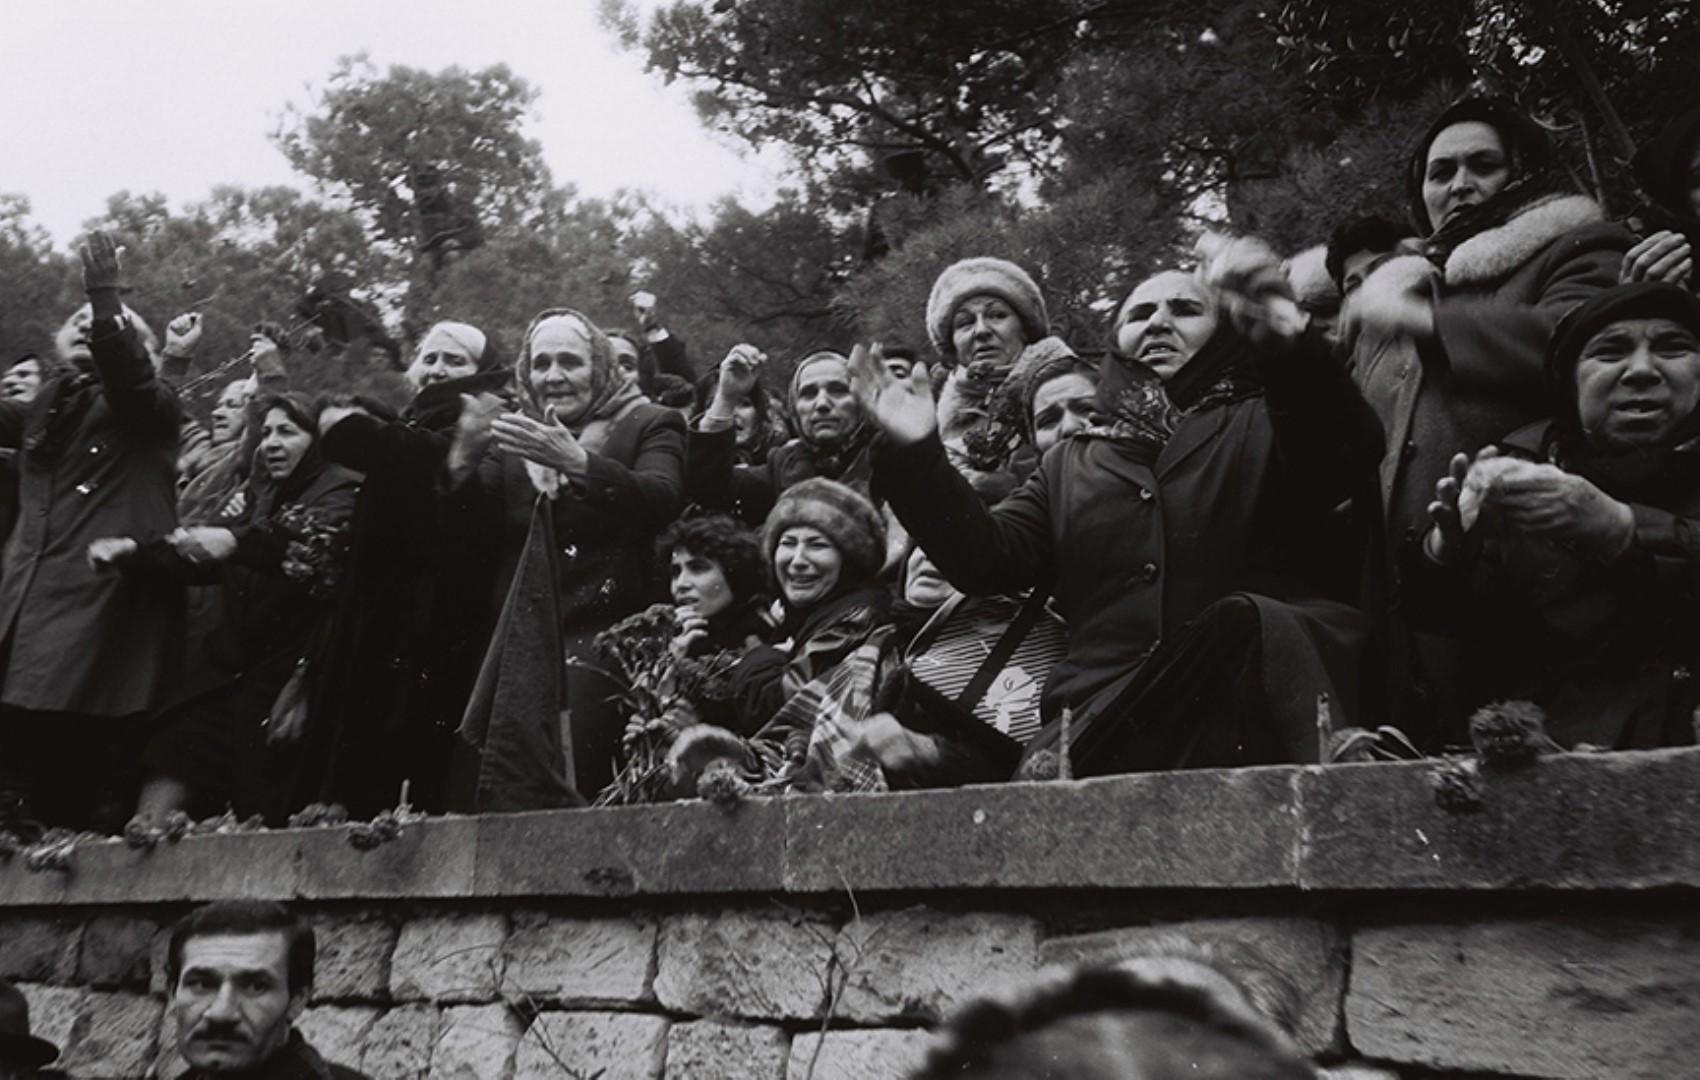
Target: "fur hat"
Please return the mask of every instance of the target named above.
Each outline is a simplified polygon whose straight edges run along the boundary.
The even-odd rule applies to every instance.
[[[1586,445],[1578,411],[1576,373],[1580,355],[1589,340],[1612,324],[1626,319],[1667,318],[1700,336],[1700,302],[1683,287],[1667,282],[1645,281],[1617,286],[1600,292],[1565,315],[1556,327],[1548,352],[1546,376],[1553,403],[1558,436],[1567,445],[1575,447]]]
[[[951,321],[956,308],[964,301],[976,295],[988,294],[996,296],[1010,304],[1022,322],[1027,343],[1036,342],[1047,335],[1049,323],[1044,301],[1037,284],[1025,270],[1010,261],[989,257],[976,257],[961,260],[947,267],[935,281],[927,304],[926,321],[931,344],[943,355],[953,355]]]
[[[881,514],[867,498],[843,483],[816,477],[799,482],[783,491],[768,517],[763,530],[763,548],[771,567],[776,546],[786,529],[796,526],[808,526],[818,529],[836,545],[853,577],[860,580],[871,580],[883,565],[886,553],[886,528]]]

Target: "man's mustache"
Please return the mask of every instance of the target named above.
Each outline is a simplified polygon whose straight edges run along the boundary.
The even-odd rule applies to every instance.
[[[236,1042],[248,1042],[237,1023],[226,1021],[207,1021],[196,1027],[190,1037],[194,1040]]]

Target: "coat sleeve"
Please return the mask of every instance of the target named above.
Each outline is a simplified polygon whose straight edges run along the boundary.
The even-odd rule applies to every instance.
[[[1546,351],[1556,324],[1566,313],[1598,292],[1616,285],[1623,255],[1634,239],[1626,230],[1614,225],[1599,225],[1573,231],[1556,242],[1551,250],[1538,256],[1544,263],[1536,301],[1530,304],[1499,296],[1443,296],[1434,304],[1435,334],[1454,379],[1474,386],[1539,387],[1543,376]]]
[[[369,476],[378,475],[428,484],[434,482],[446,457],[450,442],[447,436],[397,422],[388,422],[372,416],[355,413],[338,422],[323,436],[322,451],[326,459]]]
[[[571,490],[587,503],[618,515],[628,523],[662,528],[673,520],[683,508],[683,463],[685,436],[683,419],[670,410],[646,423],[630,466],[596,453],[589,454],[585,474],[574,482]],[[565,511],[564,500],[557,500],[558,511]]]
[[[141,345],[135,330],[126,324],[120,331],[92,337],[89,343],[96,372],[112,415],[123,425],[137,432],[164,439],[177,439],[182,409],[175,392],[156,374],[151,360]]]
[[[693,427],[687,431],[685,461],[685,494],[688,500],[712,510],[731,513],[754,526],[764,520],[778,496],[770,465],[758,468],[734,464],[735,430],[705,432]]]
[[[951,584],[968,595],[996,595],[1012,593],[1049,582],[1055,571],[1056,555],[1053,547],[1048,472],[1043,466],[992,511],[988,509],[967,480],[950,465],[943,445],[936,436],[904,448],[877,438],[872,451],[874,495],[890,504],[899,520]]]
[[[264,520],[236,527],[232,530],[237,540],[237,547],[229,562],[268,574],[280,574],[289,549],[290,538],[274,521]],[[360,482],[350,476],[324,490],[309,506],[322,517],[325,524],[333,526],[348,523],[353,515]]]
[[[21,446],[24,426],[28,415],[28,405],[13,401],[0,401],[0,447],[16,448]]]
[[[1312,329],[1288,346],[1259,352],[1258,361],[1279,459],[1294,475],[1305,479],[1302,490],[1315,494],[1318,505],[1325,510],[1375,490],[1377,466],[1385,450],[1382,425],[1345,368],[1332,354],[1326,340]]]

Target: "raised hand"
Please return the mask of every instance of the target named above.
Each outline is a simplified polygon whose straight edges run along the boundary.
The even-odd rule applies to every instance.
[[[542,422],[518,412],[507,412],[496,417],[490,424],[490,431],[498,449],[569,474],[578,475],[584,472],[588,462],[588,453],[580,444],[569,428],[557,418],[551,406]]]
[[[1255,344],[1273,340],[1290,341],[1305,329],[1309,319],[1294,300],[1291,284],[1281,266],[1280,258],[1267,243],[1254,237],[1235,237],[1207,232],[1198,239],[1196,249],[1201,258],[1200,277],[1216,292],[1235,327]]]
[[[852,351],[849,361],[853,389],[865,413],[894,443],[908,445],[920,442],[936,434],[938,427],[937,413],[926,363],[917,362],[906,377],[897,376],[885,363],[882,348],[877,344],[871,347],[857,345]]]
[[[495,417],[506,409],[505,403],[496,395],[486,392],[476,395],[460,394],[461,406],[446,464],[450,487],[457,487],[469,477],[492,439],[492,428]]]
[[[201,339],[204,328],[201,315],[196,312],[185,312],[174,317],[167,326],[164,350],[165,355],[173,357],[188,357],[192,355]]]
[[[1688,281],[1693,271],[1692,249],[1686,237],[1674,231],[1665,230],[1654,233],[1630,248],[1624,257],[1620,271],[1620,284],[1643,281],[1662,281],[1682,285]]]
[[[116,289],[120,283],[122,249],[116,246],[108,233],[97,230],[90,234],[88,242],[79,248],[85,291]]]
[[[732,348],[719,366],[715,397],[711,403],[710,411],[722,418],[730,418],[736,407],[749,399],[758,380],[760,367],[766,362],[767,357],[752,345],[740,344]]]
[[[1435,500],[1428,505],[1431,528],[1424,545],[1428,555],[1437,562],[1445,563],[1451,560],[1464,542],[1468,527],[1464,524],[1459,505],[1466,477],[1471,466],[1471,459],[1468,454],[1458,453],[1450,460],[1447,474],[1437,481],[1435,488]]]

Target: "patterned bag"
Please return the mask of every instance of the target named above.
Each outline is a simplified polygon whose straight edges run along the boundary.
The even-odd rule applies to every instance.
[[[1024,600],[1011,597],[953,597],[940,606],[910,643],[905,662],[914,680],[995,731],[1023,746],[1041,729],[1040,702],[1047,676],[1067,652],[1066,629],[1061,619],[1047,609],[1045,592],[1035,592]]]

